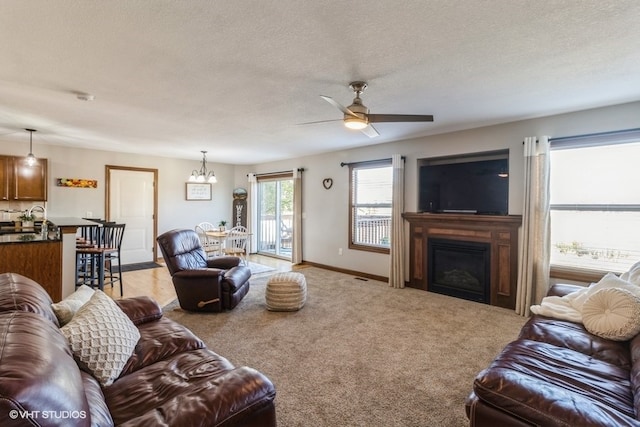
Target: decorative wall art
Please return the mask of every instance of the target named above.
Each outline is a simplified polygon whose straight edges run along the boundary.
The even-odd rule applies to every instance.
[[[242,226],[247,227],[247,199],[248,193],[246,189],[242,188],[236,188],[233,192],[233,205],[232,207],[233,211],[232,216],[233,214],[233,227],[238,226]]]
[[[56,186],[74,188],[97,188],[98,181],[96,180],[87,179],[67,178],[56,178]]]
[[[327,178],[323,179],[322,183],[325,189],[329,190],[332,186],[333,182],[332,178]]]
[[[212,187],[210,183],[194,183],[186,182],[186,200],[212,200]]]

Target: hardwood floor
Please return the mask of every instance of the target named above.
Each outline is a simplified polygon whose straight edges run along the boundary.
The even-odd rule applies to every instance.
[[[148,296],[158,301],[160,306],[164,306],[176,299],[175,291],[167,267],[163,267],[150,269],[126,272],[123,273],[123,289],[124,297],[143,296]],[[259,255],[248,255],[248,261],[261,264],[274,268],[279,271],[292,271],[292,263],[280,259]],[[115,299],[120,299],[118,283],[114,288],[109,287],[105,287],[105,293]]]

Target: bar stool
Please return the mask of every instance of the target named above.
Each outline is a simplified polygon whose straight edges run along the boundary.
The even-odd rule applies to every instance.
[[[86,284],[93,287],[93,281],[97,267],[94,261],[94,253],[88,250],[98,246],[101,236],[100,224],[98,223],[88,226],[84,226],[79,229],[79,234],[76,238],[76,262],[75,277],[76,287]]]
[[[120,296],[123,297],[123,286],[121,264],[121,248],[126,224],[107,224],[104,228],[108,240],[106,244],[109,248],[109,250],[105,251],[105,273],[104,284],[107,285],[109,284],[113,287],[116,282],[120,282]]]
[[[105,223],[84,227],[76,247],[76,287],[84,285],[104,290],[105,277],[109,280],[105,283],[113,285],[119,281],[121,297],[123,294],[122,275],[120,263],[120,253],[125,224]],[[114,273],[114,265],[117,266],[117,277]]]

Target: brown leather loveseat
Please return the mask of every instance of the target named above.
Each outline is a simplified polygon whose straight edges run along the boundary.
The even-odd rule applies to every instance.
[[[640,334],[627,341],[614,341],[590,334],[582,324],[534,314],[523,327],[517,339],[506,346],[503,350],[486,369],[479,373],[474,382],[473,391],[467,400],[466,409],[471,426],[561,426],[565,427],[582,426],[640,426]],[[548,295],[560,297],[584,288],[579,286],[558,284],[551,287]]]
[[[118,300],[117,306],[139,331],[139,339],[121,374],[109,385],[101,385],[95,377],[79,367],[51,306],[52,302],[45,290],[35,282],[18,274],[6,273],[0,275],[0,426],[206,426],[276,426],[274,385],[263,374],[249,367],[235,367],[226,359],[207,348],[203,342],[185,327],[165,317],[156,302],[145,296]]]

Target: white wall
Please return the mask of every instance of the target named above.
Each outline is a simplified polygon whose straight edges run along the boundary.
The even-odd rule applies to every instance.
[[[236,177],[238,186],[246,186],[246,172],[264,173],[302,167],[306,170],[303,174],[303,258],[307,261],[388,277],[388,255],[348,250],[348,167],[340,167],[340,162],[352,162],[388,158],[397,153],[405,156],[405,211],[414,213],[417,209],[417,159],[429,157],[508,149],[510,153],[509,206],[510,214],[522,214],[523,165],[522,142],[525,137],[547,135],[551,137],[567,136],[640,127],[640,102],[621,105],[480,128],[409,140],[383,144],[367,147],[246,167],[236,167]],[[334,184],[330,190],[325,190],[322,185],[323,178],[333,178]],[[343,256],[338,255],[338,248],[343,248]]]
[[[230,221],[232,217],[232,196],[234,176],[234,166],[207,162],[208,169],[213,169],[218,179],[218,183],[213,185],[211,201],[185,201],[185,183],[192,170],[200,168],[199,161],[177,159],[121,153],[39,145],[34,138],[33,152],[38,157],[48,159],[48,217],[84,217],[87,212],[92,212],[94,218],[105,218],[105,165],[110,165],[158,169],[158,233],[175,228],[193,228],[198,222],[207,221],[217,224],[222,219]],[[98,180],[98,189],[56,187],[55,183],[57,178],[82,178]],[[28,151],[28,138],[22,147],[0,140],[0,154],[25,156]],[[16,208],[23,209],[25,204],[2,202],[0,209]]]

